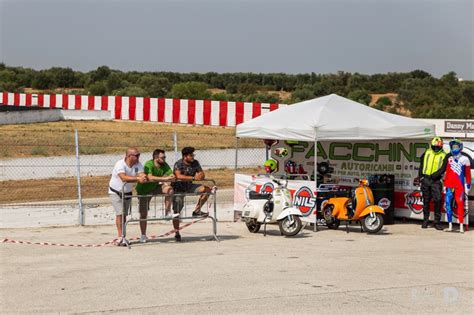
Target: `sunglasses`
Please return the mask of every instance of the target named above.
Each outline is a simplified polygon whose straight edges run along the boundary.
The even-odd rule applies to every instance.
[[[166,159],[166,156],[158,156],[158,159]]]
[[[141,157],[140,156],[140,153],[136,154],[131,154],[128,156],[133,156],[137,158]]]

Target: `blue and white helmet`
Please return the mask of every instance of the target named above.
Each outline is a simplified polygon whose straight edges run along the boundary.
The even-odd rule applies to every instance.
[[[450,149],[452,154],[455,155],[457,155],[462,151],[463,147],[463,143],[459,140],[457,139],[453,139],[453,140],[449,142]]]

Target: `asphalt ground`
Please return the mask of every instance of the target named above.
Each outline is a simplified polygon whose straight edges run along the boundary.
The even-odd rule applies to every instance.
[[[443,232],[432,229],[422,230],[417,221],[387,226],[377,235],[362,234],[357,226],[352,226],[348,234],[342,227],[338,231],[323,229],[316,233],[309,226],[294,238],[281,237],[276,225],[268,227],[268,235],[249,233],[243,222],[220,222],[217,229],[221,242],[212,241],[210,221],[203,221],[190,226],[182,231],[183,242],[177,244],[172,236],[156,239],[145,244],[133,243],[131,249],[109,245],[97,248],[65,247],[4,243],[0,244],[0,308],[2,313],[156,313],[164,314],[189,313],[303,314],[336,313],[474,313],[473,233]],[[6,238],[24,241],[76,244],[101,244],[114,238],[116,232],[113,225],[101,226],[0,229],[0,240]],[[169,223],[150,224],[149,235],[163,233],[172,229]],[[139,236],[138,225],[129,226],[129,236]]]

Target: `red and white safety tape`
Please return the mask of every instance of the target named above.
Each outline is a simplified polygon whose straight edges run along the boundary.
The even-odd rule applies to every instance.
[[[113,243],[114,241],[115,240],[110,241],[100,244],[70,244],[56,243],[44,242],[40,242],[22,241],[5,238],[0,243],[4,243],[25,244],[32,245],[53,246],[66,247],[100,247],[108,245]]]
[[[101,247],[114,244],[117,239],[112,240],[104,243],[98,244],[66,244],[62,243],[40,242],[22,241],[5,238],[0,243],[28,244],[29,245],[53,246],[64,247],[79,247],[94,248]],[[178,229],[174,229],[170,231],[160,235],[153,235],[148,238],[150,239],[156,239],[161,237],[165,237],[184,229],[185,228],[190,226],[193,224],[206,219],[206,217],[203,217],[183,225]],[[129,241],[138,240],[141,238],[137,237],[135,238],[129,239]]]

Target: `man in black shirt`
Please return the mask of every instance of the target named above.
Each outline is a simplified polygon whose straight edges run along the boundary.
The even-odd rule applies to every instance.
[[[182,149],[182,158],[175,163],[174,168],[174,172],[177,182],[172,183],[176,193],[191,193],[202,194],[193,212],[192,216],[206,216],[208,213],[201,211],[201,207],[205,204],[212,189],[207,186],[193,183],[192,181],[196,180],[200,181],[205,179],[205,175],[199,162],[193,158],[195,149],[192,147],[186,147]],[[182,198],[175,198],[176,202],[180,204],[177,206],[181,209],[184,205]]]

